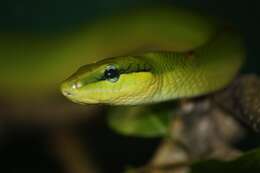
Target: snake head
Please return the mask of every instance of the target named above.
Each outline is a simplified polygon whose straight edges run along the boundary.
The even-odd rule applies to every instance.
[[[115,58],[110,58],[100,61],[96,63],[86,65],[82,67],[75,73],[70,77],[62,83],[61,88],[62,94],[72,101],[77,103],[86,104],[95,104],[100,103],[116,105],[132,104],[133,105],[142,103],[146,99],[148,101],[155,91],[155,76],[153,73],[153,67],[141,58],[137,57],[117,57]]]

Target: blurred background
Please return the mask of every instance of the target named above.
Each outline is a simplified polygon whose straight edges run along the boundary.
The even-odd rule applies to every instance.
[[[80,145],[85,156],[90,160],[89,169],[102,172],[121,172],[126,166],[140,166],[147,162],[160,142],[159,138],[148,139],[125,137],[117,134],[110,130],[106,124],[105,115],[106,107],[94,106],[87,107],[74,104],[67,100],[60,94],[58,84],[50,80],[55,80],[74,71],[77,64],[73,64],[69,69],[67,68],[74,59],[45,59],[33,56],[24,59],[16,56],[11,59],[7,59],[4,53],[0,53],[0,113],[1,117],[0,126],[0,143],[1,163],[0,172],[9,173],[53,172],[58,173],[69,172],[67,162],[62,160],[63,154],[68,151],[69,158],[75,154],[77,159],[77,152],[64,144],[69,134],[77,134],[82,140]],[[24,1],[16,0],[1,1],[0,10],[0,29],[4,34],[0,34],[0,50],[8,49],[8,40],[12,40],[17,33],[35,33],[43,36],[50,35],[54,36],[58,34],[73,30],[83,25],[90,25],[106,16],[111,15],[125,8],[133,8],[150,5],[182,6],[198,10],[220,18],[231,23],[242,33],[245,38],[247,49],[247,62],[243,71],[247,73],[259,73],[259,54],[259,11],[260,3],[255,0],[242,1],[230,0],[200,0],[196,1],[188,0],[157,1],[139,0],[102,0],[92,1],[76,0],[72,1],[66,0]],[[40,74],[39,79],[35,79],[29,74]],[[55,74],[55,70],[65,71],[61,74]],[[55,67],[56,63],[69,65]],[[65,132],[67,128],[74,129],[73,131]]]

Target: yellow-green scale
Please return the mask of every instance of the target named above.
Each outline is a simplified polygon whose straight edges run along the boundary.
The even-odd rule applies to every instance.
[[[154,73],[158,82],[157,90],[151,100],[154,102],[178,98],[189,97],[204,95],[223,88],[232,80],[239,70],[245,56],[244,47],[241,40],[236,34],[227,33],[223,33],[207,44],[191,52],[184,53],[162,52],[144,54],[145,59],[149,60],[149,63],[156,67]]]

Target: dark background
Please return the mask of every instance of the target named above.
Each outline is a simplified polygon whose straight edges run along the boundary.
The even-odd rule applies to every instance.
[[[201,10],[224,20],[230,21],[245,37],[248,53],[247,63],[244,69],[244,72],[260,73],[259,62],[259,38],[259,11],[260,3],[256,0],[241,1],[233,0],[199,0],[195,1],[189,0],[170,1],[132,0],[100,0],[96,1],[78,0],[71,1],[65,0],[26,1],[18,0],[9,0],[0,4],[0,22],[1,26],[0,30],[9,31],[44,32],[59,32],[77,27],[82,23],[90,23],[109,14],[114,13],[119,9],[126,8],[133,8],[137,6],[145,6],[153,4],[180,5]],[[0,167],[0,172],[7,173],[36,173],[41,173],[50,172],[61,173],[65,171],[62,168],[52,152],[50,151],[48,141],[48,131],[35,127],[21,127],[17,126],[8,128],[1,133],[0,156],[1,154]],[[144,164],[152,154],[159,142],[159,139],[148,139],[128,138],[117,135],[108,129],[103,118],[98,118],[80,126],[78,131],[80,131],[83,137],[83,143],[87,143],[93,154],[95,159],[101,166],[104,172],[110,172],[115,173],[121,171],[125,166],[130,165],[138,166]]]

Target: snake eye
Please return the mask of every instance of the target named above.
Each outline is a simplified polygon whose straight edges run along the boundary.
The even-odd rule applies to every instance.
[[[104,78],[109,81],[112,82],[116,82],[119,78],[120,75],[119,72],[114,65],[109,65],[105,71],[104,74]]]

